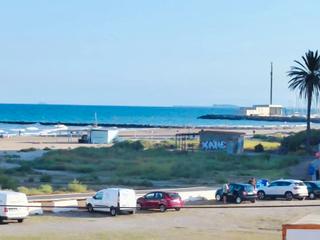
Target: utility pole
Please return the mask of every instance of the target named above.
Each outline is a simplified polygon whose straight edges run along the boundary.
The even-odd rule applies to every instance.
[[[273,64],[271,61],[271,65],[270,80],[270,105],[272,105],[272,102],[273,98],[272,100],[273,86]]]

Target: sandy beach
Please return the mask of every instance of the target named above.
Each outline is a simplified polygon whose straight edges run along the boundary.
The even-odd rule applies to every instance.
[[[298,127],[258,128],[253,129],[251,128],[208,128],[155,128],[133,129],[119,129],[119,137],[123,139],[130,139],[134,140],[136,139],[159,140],[174,139],[175,135],[179,133],[196,133],[202,130],[231,131],[244,132],[248,137],[252,135],[254,130],[256,134],[266,134],[270,135],[277,134],[288,134],[291,132],[296,132],[304,130],[304,127],[298,125]],[[47,148],[54,149],[70,149],[80,147],[92,147],[111,146],[107,144],[78,144],[78,137],[72,136],[73,137],[53,136],[25,136],[15,136],[0,138],[0,151],[18,151],[24,149],[34,148],[40,150]]]

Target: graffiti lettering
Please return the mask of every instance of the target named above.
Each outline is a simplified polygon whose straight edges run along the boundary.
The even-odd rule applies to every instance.
[[[221,150],[226,148],[226,142],[222,141],[217,141],[213,140],[211,141],[207,141],[200,143],[202,144],[201,146],[203,150]]]

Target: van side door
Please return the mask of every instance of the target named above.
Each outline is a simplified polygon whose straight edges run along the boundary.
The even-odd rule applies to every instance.
[[[104,203],[103,205],[104,192],[102,191],[98,191],[100,192],[97,192],[95,196],[92,198],[94,199],[93,203],[93,207],[95,211],[105,211],[104,207],[106,207]]]

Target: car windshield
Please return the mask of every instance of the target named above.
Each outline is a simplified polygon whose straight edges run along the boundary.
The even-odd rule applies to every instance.
[[[251,185],[246,185],[245,188],[246,191],[249,192],[253,192],[254,190],[253,186]]]
[[[176,199],[180,198],[179,194],[177,193],[168,193],[168,196],[173,199]]]

